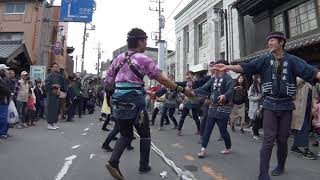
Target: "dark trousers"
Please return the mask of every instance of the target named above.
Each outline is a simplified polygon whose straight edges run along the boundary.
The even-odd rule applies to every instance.
[[[176,127],[178,125],[176,120],[174,116],[175,108],[171,108],[165,107],[164,106],[161,118],[160,126],[163,127],[163,126],[165,119],[168,123],[168,118],[169,120],[167,113],[168,110],[169,112],[169,116],[172,121]]]
[[[36,116],[35,117],[36,111],[35,110],[29,109],[27,111],[27,123],[33,124],[35,120]]]
[[[269,164],[275,140],[277,144],[277,152],[278,168],[284,169],[288,151],[288,139],[291,127],[292,117],[292,111],[273,111],[264,109],[264,118],[263,122],[264,136],[262,145],[260,153],[260,171],[259,180],[268,180],[269,176],[268,174],[269,168]]]
[[[154,108],[153,113],[152,111],[152,116],[151,123],[154,124],[155,122],[156,117],[159,111],[159,108]],[[166,117],[166,123],[169,123],[169,120],[167,116]]]
[[[27,108],[27,104],[28,103],[24,102],[17,101],[17,110],[19,115],[20,121],[21,123],[25,123],[26,122]]]
[[[183,126],[184,122],[184,121],[188,114],[189,114],[189,110],[191,109],[184,107],[182,113],[179,123],[178,131],[179,130],[180,132]],[[192,112],[192,115],[197,127],[197,130],[200,131],[200,121],[198,115],[198,109],[194,108],[191,108]]]
[[[82,109],[84,116],[86,113],[86,112],[88,105],[88,100],[90,99],[86,98],[83,97],[82,100]]]
[[[134,121],[136,120],[115,120],[118,121],[118,125],[121,137],[118,139],[115,145],[114,150],[109,161],[110,165],[114,167],[118,167],[119,165],[119,161],[124,151],[133,138],[133,131]],[[144,117],[145,117],[142,123],[137,125],[136,130],[137,128],[137,131],[140,136],[140,167],[143,168],[147,168],[149,164],[149,160],[151,145],[151,139],[148,114],[146,113],[145,112]]]
[[[39,100],[38,102],[37,100],[36,107],[36,115],[37,119],[38,117],[43,118],[44,116],[44,111],[45,107],[44,104],[44,100]]]
[[[109,145],[111,142],[117,135],[120,131],[119,130],[119,125],[118,121],[115,121],[115,124],[112,130],[108,135],[104,143],[103,144],[104,147],[110,146]],[[131,146],[131,142],[132,142],[131,140],[130,143],[129,142],[128,146]],[[134,124],[135,128],[139,127],[136,125],[135,125]]]
[[[109,146],[109,145],[114,137],[120,132],[119,130],[119,126],[118,121],[115,121],[115,124],[112,130],[108,135],[104,143],[103,144],[104,147]]]
[[[206,126],[203,134],[202,141],[202,146],[203,148],[207,148],[212,131],[215,125],[215,123],[217,123],[221,136],[224,139],[225,145],[226,148],[229,149],[231,148],[231,139],[229,134],[227,130],[228,120],[230,119],[222,119],[212,118],[208,118],[207,123],[206,121]]]
[[[201,121],[200,130],[200,136],[203,136],[205,129],[207,121],[208,113],[209,106],[208,105],[204,105],[201,107],[202,113]]]
[[[7,134],[9,127],[8,120],[7,122],[8,116],[8,105],[4,105],[0,104],[0,135],[7,135]]]
[[[67,110],[67,121],[72,121],[74,117],[76,105],[75,102],[71,102],[73,103],[69,103],[67,107],[68,107]]]
[[[310,113],[308,114],[306,113],[304,120],[303,125],[300,131],[296,132],[294,135],[294,141],[293,146],[296,147],[301,147],[308,148],[309,146],[309,135],[311,126],[310,123],[311,123],[310,118]],[[311,112],[311,107],[310,110]]]
[[[255,119],[257,120],[252,120],[252,127],[253,135],[255,136],[259,136],[259,130],[262,126],[262,121],[264,120],[260,119]]]
[[[109,113],[108,115],[103,113],[101,116],[103,117],[104,115],[106,118],[102,127],[102,129],[105,129],[111,120],[111,116]]]
[[[75,110],[77,108],[78,113],[79,117],[81,117],[83,112],[83,100],[81,96],[76,96],[78,97],[74,100],[75,108],[74,106]]]

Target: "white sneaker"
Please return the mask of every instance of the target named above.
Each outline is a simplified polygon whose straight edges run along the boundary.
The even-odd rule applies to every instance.
[[[261,138],[258,136],[254,136],[252,137],[256,140],[259,140]]]
[[[226,149],[219,152],[222,154],[230,154],[232,150],[230,149]]]
[[[57,124],[53,124],[53,126],[57,129],[59,129],[59,125],[58,127]]]
[[[47,129],[52,130],[56,130],[57,128],[51,125],[47,125]]]

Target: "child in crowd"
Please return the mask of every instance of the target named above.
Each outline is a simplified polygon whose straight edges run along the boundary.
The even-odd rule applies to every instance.
[[[35,126],[34,122],[35,120],[36,107],[35,106],[35,100],[32,89],[30,87],[29,90],[27,104],[27,125],[30,126]]]

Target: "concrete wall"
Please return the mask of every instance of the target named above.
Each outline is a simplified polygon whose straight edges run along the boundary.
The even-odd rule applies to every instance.
[[[223,52],[226,54],[226,49],[229,48],[229,57],[230,61],[240,58],[239,35],[238,13],[236,9],[231,9],[231,4],[236,0],[199,0],[197,1],[193,1],[188,5],[186,9],[182,10],[175,19],[176,23],[175,31],[176,35],[176,53],[175,57],[176,61],[176,80],[180,81],[184,79],[187,68],[187,64],[191,69],[195,69],[201,71],[206,70],[204,69],[198,68],[210,62],[220,59],[220,53]],[[227,9],[229,43],[228,47],[226,47],[226,28],[224,37],[220,37],[221,28],[220,27],[220,22],[217,18],[213,8]],[[203,21],[207,21],[208,44],[202,47],[199,47],[198,27]],[[187,52],[186,45],[186,30],[189,30],[189,52]],[[197,66],[202,63],[203,65]]]

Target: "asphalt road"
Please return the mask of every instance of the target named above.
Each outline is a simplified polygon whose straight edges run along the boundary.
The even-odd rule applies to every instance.
[[[87,115],[80,119],[76,118],[74,122],[70,123],[62,122],[59,123],[60,129],[55,131],[50,131],[46,129],[46,124],[43,120],[39,122],[38,126],[20,130],[18,129],[10,129],[9,133],[13,136],[5,140],[0,140],[0,180],[112,180],[112,178],[107,172],[104,166],[111,154],[102,150],[101,146],[108,132],[101,131],[102,123],[98,121],[99,113],[97,112],[93,115]],[[165,131],[158,131],[159,121],[160,117],[158,117],[155,126],[151,128],[153,142],[160,150],[180,168],[184,171],[188,170],[199,180],[257,180],[259,161],[259,153],[261,141],[252,139],[250,133],[241,134],[239,131],[235,133],[231,133],[233,153],[228,155],[218,154],[224,147],[223,142],[217,142],[219,130],[215,128],[208,147],[209,156],[205,159],[198,159],[197,154],[200,149],[199,138],[195,134],[195,123],[189,118],[185,121],[185,125],[183,131],[183,136],[177,137],[177,131],[172,129],[170,125],[165,127]],[[153,170],[148,174],[142,175],[138,174],[139,151],[139,140],[133,141],[134,151],[126,151],[123,156],[120,163],[120,167],[127,180],[153,180],[162,179],[159,174],[164,171],[168,172],[167,179],[172,180],[178,179],[177,175],[156,153],[152,152],[150,162]],[[315,161],[307,160],[290,153],[287,162],[286,173],[280,177],[273,178],[273,180],[320,180],[320,160]],[[276,167],[276,160],[274,155],[271,162],[271,168]],[[319,151],[319,149],[313,149],[314,152]],[[113,128],[110,124],[109,128]]]

